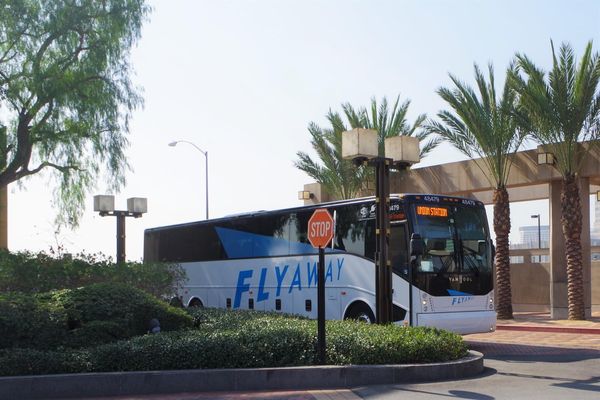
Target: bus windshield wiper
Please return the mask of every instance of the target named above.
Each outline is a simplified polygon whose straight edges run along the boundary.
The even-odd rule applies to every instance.
[[[473,258],[474,257],[479,254],[478,252],[473,249],[469,247],[464,245],[463,239],[459,239],[461,251],[462,258],[464,263],[471,271],[475,273],[476,277],[479,273],[479,269]],[[467,258],[465,255],[465,251],[469,251],[469,255]]]

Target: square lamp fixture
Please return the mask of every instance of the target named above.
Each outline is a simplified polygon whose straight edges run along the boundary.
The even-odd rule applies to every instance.
[[[94,212],[110,212],[114,211],[114,195],[97,195],[93,197],[94,201]]]
[[[311,199],[314,198],[314,194],[309,191],[304,190],[298,192],[298,200],[302,200],[306,201]]]
[[[147,212],[147,199],[145,198],[131,198],[127,199],[127,209],[129,212],[142,214]]]
[[[369,129],[357,128],[342,133],[342,155],[343,159],[351,160],[362,159],[369,159],[378,157],[378,136],[377,131]]]
[[[537,163],[538,165],[542,165],[546,164],[548,165],[552,165],[555,163],[555,159],[553,153],[545,152],[541,153],[537,153]]]
[[[415,137],[403,135],[398,136],[390,137],[385,139],[385,156],[392,159],[396,163],[410,165],[420,162],[420,156],[419,139]]]

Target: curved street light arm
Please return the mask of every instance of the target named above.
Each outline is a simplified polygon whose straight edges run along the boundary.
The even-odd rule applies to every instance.
[[[208,220],[209,216],[209,212],[208,179],[208,152],[203,150],[194,143],[190,141],[184,140],[177,140],[179,141],[174,141],[168,144],[169,146],[174,147],[179,143],[185,143],[190,145],[195,148],[205,156],[205,176],[206,190],[205,188],[206,194],[206,219]]]

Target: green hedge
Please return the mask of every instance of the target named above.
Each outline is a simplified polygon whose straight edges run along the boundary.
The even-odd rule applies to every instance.
[[[85,351],[45,351],[33,349],[0,349],[0,376],[40,375],[45,374],[74,373],[89,371],[91,364],[89,361],[90,353]]]
[[[1,249],[0,254],[0,292],[11,292],[40,293],[62,289],[72,289],[96,283],[121,283],[136,287],[158,297],[170,299],[183,284],[187,278],[183,269],[179,264],[159,263],[141,263],[137,262],[115,263],[108,258],[100,254],[88,254],[80,253],[75,256],[25,252],[13,253]]]
[[[467,350],[461,336],[447,331],[434,328],[423,327],[405,328],[392,325],[385,326],[375,325],[369,325],[355,321],[331,321],[327,327],[327,353],[328,363],[335,364],[380,364],[383,359],[388,364],[425,363],[450,361],[463,357]]]
[[[0,295],[0,348],[19,347],[23,348],[50,349],[60,346],[75,347],[85,347],[118,340],[144,334],[148,331],[150,319],[159,319],[162,331],[176,330],[191,327],[193,320],[185,311],[172,307],[143,291],[123,284],[101,283],[77,289],[70,289],[34,295],[27,295],[16,293]]]
[[[70,372],[131,371],[206,368],[242,368],[295,366],[316,364],[317,321],[269,313],[213,310],[193,310],[193,314],[196,325],[194,329],[140,336],[91,348],[61,352],[41,352],[34,350],[10,349],[0,350],[0,375],[13,375]],[[392,325],[385,326],[369,325],[353,321],[328,321],[326,325],[327,343],[327,363],[340,365],[355,364],[385,364],[439,362],[457,359],[466,355],[466,347],[460,336],[449,332],[430,328],[405,328]]]
[[[34,295],[15,293],[0,294],[0,348],[21,347],[40,347],[48,349],[61,345],[65,342],[67,333],[67,315],[66,311],[48,302],[41,301]]]

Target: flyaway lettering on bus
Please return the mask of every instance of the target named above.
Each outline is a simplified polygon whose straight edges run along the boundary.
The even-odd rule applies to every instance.
[[[474,299],[473,295],[466,293],[449,289],[447,289],[448,293],[452,296],[452,300],[451,304],[452,306],[465,303]]]
[[[314,262],[298,263],[295,267],[288,265],[276,266],[273,268],[261,268],[259,272],[255,274],[255,270],[251,269],[243,270],[239,271],[237,282],[233,308],[239,308],[241,302],[242,294],[249,291],[251,286],[255,287],[258,286],[258,291],[256,301],[259,302],[268,300],[272,292],[270,290],[275,289],[274,297],[279,297],[283,291],[289,294],[294,290],[301,291],[305,288],[317,287],[317,261]],[[330,260],[327,267],[325,277],[326,282],[340,281],[343,265],[344,267],[344,258],[336,258],[334,264],[334,260]],[[275,278],[276,287],[267,288],[266,281]],[[284,285],[284,279],[291,276],[290,284]]]

